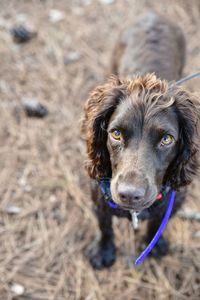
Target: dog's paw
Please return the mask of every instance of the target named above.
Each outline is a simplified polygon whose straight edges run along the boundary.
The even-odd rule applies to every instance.
[[[113,242],[112,242],[101,245],[101,243],[99,243],[87,252],[87,255],[92,266],[96,269],[108,268],[108,267],[112,266],[115,261],[116,257],[116,250],[115,246]]]
[[[155,258],[159,258],[158,259],[168,254],[169,248],[169,244],[167,240],[162,236],[160,238],[154,247],[149,254],[151,256]],[[146,240],[142,246],[142,250],[144,250],[147,246],[150,243],[148,242]]]

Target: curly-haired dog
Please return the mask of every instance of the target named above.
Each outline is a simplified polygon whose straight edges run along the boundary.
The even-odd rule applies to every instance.
[[[95,250],[90,252],[92,265],[97,268],[107,267],[113,264],[116,254],[112,224],[112,215],[131,217],[130,210],[138,211],[141,219],[149,219],[146,241],[150,241],[160,223],[167,204],[169,188],[179,190],[176,197],[173,213],[177,210],[185,199],[186,189],[180,189],[190,183],[197,170],[197,153],[198,149],[197,128],[199,106],[198,99],[185,89],[169,82],[178,79],[181,75],[185,57],[185,50],[184,37],[179,27],[153,12],[148,13],[122,34],[113,55],[113,71],[121,77],[113,77],[105,84],[97,87],[91,94],[85,105],[85,114],[82,127],[86,139],[88,160],[85,166],[91,179],[92,198],[95,204],[97,216],[101,233],[101,238]],[[110,191],[113,202],[119,204],[117,208],[110,207],[107,202],[107,194],[100,191],[99,182],[110,182]],[[155,247],[153,254],[159,257],[167,253],[167,243],[162,236]],[[157,201],[159,193],[162,192],[162,200]]]

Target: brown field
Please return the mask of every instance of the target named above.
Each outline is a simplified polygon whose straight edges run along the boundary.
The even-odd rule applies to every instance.
[[[85,147],[80,135],[80,120],[84,102],[89,91],[97,84],[104,81],[109,72],[109,65],[113,47],[121,29],[134,21],[135,17],[146,10],[154,8],[175,20],[183,29],[186,35],[188,55],[184,75],[200,70],[200,0],[183,1],[117,0],[110,4],[104,4],[100,1],[78,0],[0,0],[0,165],[1,172],[0,181],[0,300],[14,299],[49,300],[123,300],[169,300],[200,299],[200,227],[197,221],[182,220],[177,215],[168,225],[166,232],[171,242],[170,254],[159,262],[149,257],[139,268],[134,267],[133,261],[138,254],[138,245],[145,228],[135,237],[131,225],[125,220],[116,219],[114,223],[118,253],[118,257],[114,266],[108,270],[94,271],[85,257],[84,252],[90,243],[99,236],[95,217],[93,215],[88,186],[88,179],[83,166],[85,155]],[[36,98],[49,108],[49,115],[44,119],[35,119],[26,117],[21,106],[22,98]],[[23,18],[26,25],[33,26],[38,33],[36,37],[26,44],[14,44],[9,30],[15,25],[21,23]],[[184,209],[190,208],[195,211],[200,211],[200,193],[198,178],[191,188]],[[52,8],[60,10],[66,15],[62,21],[55,23],[49,21],[49,12]],[[187,83],[188,88],[200,94],[200,78]],[[16,283],[24,287],[23,295],[16,295],[14,288]],[[13,208],[17,209],[15,214],[9,213]]]

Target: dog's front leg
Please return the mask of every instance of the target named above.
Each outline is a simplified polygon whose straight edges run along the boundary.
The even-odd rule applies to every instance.
[[[95,188],[96,191],[92,190],[92,197],[95,204],[95,212],[97,217],[99,228],[101,233],[101,237],[97,244],[89,251],[89,258],[91,263],[94,268],[99,269],[106,267],[110,267],[114,262],[116,257],[116,250],[114,242],[114,235],[112,225],[112,215],[111,210],[107,205],[102,197],[102,194],[101,197]]]

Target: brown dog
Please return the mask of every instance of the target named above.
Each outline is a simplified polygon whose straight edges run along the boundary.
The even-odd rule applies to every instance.
[[[83,122],[83,130],[86,139],[88,159],[86,165],[89,176],[93,179],[91,183],[92,189],[92,198],[95,204],[99,225],[102,235],[100,242],[90,254],[90,259],[93,266],[97,268],[108,267],[115,261],[115,254],[114,236],[112,228],[112,215],[131,217],[130,210],[138,211],[140,219],[149,219],[147,242],[151,239],[160,223],[167,204],[169,189],[178,189],[190,183],[197,169],[197,123],[199,119],[199,103],[195,96],[175,84],[168,82],[177,79],[181,76],[185,58],[185,46],[184,37],[179,27],[154,12],[150,12],[136,22],[134,26],[123,32],[115,49],[113,57],[113,72],[121,77],[113,77],[105,84],[96,88],[91,94],[85,105],[85,116]],[[167,244],[162,236],[154,249],[154,254],[158,257],[167,254]],[[178,209],[184,200],[186,190],[177,193],[173,213]],[[110,191],[100,191],[98,181],[102,184],[110,183]],[[118,206],[114,208],[108,205],[108,196]],[[162,191],[162,199],[158,204],[157,197]]]

